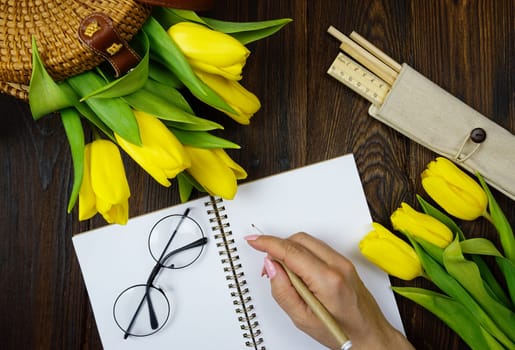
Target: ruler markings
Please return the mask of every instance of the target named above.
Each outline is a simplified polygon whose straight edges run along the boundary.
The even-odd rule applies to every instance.
[[[327,72],[329,74],[375,105],[381,105],[390,89],[389,85],[349,57],[340,52]]]

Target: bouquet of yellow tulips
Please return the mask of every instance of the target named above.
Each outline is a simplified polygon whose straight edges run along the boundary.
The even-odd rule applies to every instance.
[[[70,145],[74,170],[74,182],[68,205],[69,213],[79,200],[79,220],[87,220],[99,212],[108,223],[126,224],[128,217],[128,202],[130,192],[119,148],[124,151],[159,183],[164,186],[171,186],[170,179],[177,178],[181,200],[186,201],[194,189],[225,198],[231,198],[236,194],[238,180],[246,177],[246,171],[231,159],[224,149],[239,148],[237,144],[212,134],[212,130],[223,129],[222,125],[209,119],[197,116],[184,96],[182,91],[187,90],[200,101],[226,114],[240,124],[247,124],[260,107],[259,99],[239,83],[243,68],[250,53],[245,45],[273,34],[282,28],[291,19],[281,19],[256,22],[230,22],[201,17],[192,11],[157,7],[131,43],[142,58],[138,65],[127,74],[117,79],[100,67],[58,82],[53,81],[47,72],[37,50],[37,43],[32,39],[33,67],[29,92],[29,103],[34,120],[53,112],[59,112]],[[88,124],[92,131],[92,140],[87,143],[82,121]]]
[[[408,281],[419,276],[430,279],[443,293],[412,287],[392,287],[395,292],[419,304],[437,316],[459,335],[473,349],[515,349],[515,241],[512,229],[481,175],[477,173],[479,184],[447,159],[439,157],[428,165],[422,174],[422,185],[427,193],[444,211],[439,209],[418,196],[423,212],[419,212],[404,202],[390,217],[393,229],[403,234],[411,244],[400,238],[378,223],[373,223],[373,230],[360,243],[360,250],[364,256],[391,275]],[[474,220],[482,216],[492,223],[499,234],[502,252],[489,240],[482,238],[467,238],[451,216],[464,220]],[[484,260],[484,256],[493,256],[504,280],[498,281]]]

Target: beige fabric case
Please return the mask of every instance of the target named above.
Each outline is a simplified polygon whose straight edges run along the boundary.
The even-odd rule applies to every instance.
[[[404,63],[401,71],[384,102],[380,107],[372,105],[369,109],[369,114],[420,144],[453,161],[472,173],[479,172],[489,184],[515,201],[515,136],[510,132],[479,113]],[[473,142],[470,138],[471,131],[476,128],[482,128],[486,133],[486,139],[480,143]]]

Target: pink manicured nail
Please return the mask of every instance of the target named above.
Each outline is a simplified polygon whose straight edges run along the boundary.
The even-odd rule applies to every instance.
[[[264,268],[266,272],[266,275],[271,279],[275,277],[276,273],[276,269],[272,261],[267,257],[265,257],[264,260]]]
[[[248,235],[244,237],[245,240],[250,241],[256,240],[259,236],[260,235],[254,234],[250,235]]]

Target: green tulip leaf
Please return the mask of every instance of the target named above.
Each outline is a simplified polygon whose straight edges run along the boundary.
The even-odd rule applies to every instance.
[[[74,105],[77,102],[75,98],[64,90],[61,85],[56,83],[50,76],[46,70],[39,54],[35,38],[32,36],[32,65],[33,67],[31,76],[28,96],[30,109],[34,119],[37,120],[46,115]]]
[[[408,237],[417,253],[424,268],[425,272],[433,283],[449,296],[463,304],[485,329],[497,339],[502,344],[508,348],[515,348],[515,343],[505,334],[481,307],[476,301],[464,288],[456,279],[446,272],[444,268],[422,249],[418,243],[409,236]]]
[[[140,41],[145,53],[143,57],[136,67],[121,77],[106,84],[82,97],[81,102],[93,97],[100,98],[109,98],[120,97],[135,92],[144,86],[149,74],[149,44],[148,39],[144,33],[140,32],[135,40]]]
[[[193,11],[167,8],[160,8],[155,10],[153,15],[165,29],[179,22],[193,22],[205,25],[214,30],[228,34],[234,37],[244,45],[267,37],[272,35],[278,31],[284,26],[293,20],[289,18],[284,18],[271,20],[261,21],[243,22],[225,21],[199,16]]]
[[[74,180],[67,210],[69,214],[74,206],[78,197],[82,182],[84,167],[84,151],[85,145],[83,128],[81,123],[80,116],[74,108],[66,108],[61,111],[61,118],[70,147],[72,157],[74,172]]]
[[[504,276],[506,283],[510,295],[512,307],[513,312],[513,305],[515,305],[515,265],[509,259],[502,257],[497,257],[496,260],[497,264],[502,272]]]
[[[479,269],[475,263],[465,259],[461,250],[459,240],[454,240],[444,251],[444,265],[449,274],[457,280],[472,296],[481,306],[502,331],[515,343],[515,316],[514,313],[496,300],[489,294],[485,288]]]
[[[136,110],[142,111],[153,115],[161,119],[189,124],[193,124],[202,125],[206,128],[217,128],[222,129],[223,127],[216,123],[206,119],[200,118],[192,114],[186,112],[169,101],[162,98],[146,90],[142,89],[130,95],[124,96],[123,99]]]
[[[483,238],[472,238],[460,242],[461,250],[464,254],[475,254],[497,256],[502,256],[495,246],[490,240]]]
[[[153,11],[152,15],[164,28],[168,28],[175,24],[182,22],[193,22],[205,25],[207,25],[202,18],[197,15],[194,11],[177,9],[162,7],[156,7]]]
[[[225,21],[204,17],[199,17],[194,11],[174,9],[162,9],[159,13],[159,19],[161,24],[166,28],[183,21],[193,22],[205,25],[214,30],[232,35],[244,45],[267,37],[277,32],[285,25],[293,21],[289,18],[284,18],[271,20],[261,21],[243,22]]]
[[[440,264],[443,265],[443,249],[438,246],[427,241],[420,237],[411,236],[414,240],[418,242],[427,253]]]
[[[480,183],[487,195],[488,199],[488,204],[491,218],[492,222],[496,229],[499,234],[501,244],[503,248],[505,256],[515,264],[515,239],[513,231],[506,217],[491,192],[488,186],[482,176],[478,173],[475,175],[479,178]]]
[[[178,89],[183,87],[184,85],[171,71],[167,69],[159,62],[153,60],[149,66],[149,78],[153,80],[163,84],[170,87]]]
[[[435,315],[458,334],[463,341],[473,350],[496,349],[505,349],[502,345],[484,329],[471,312],[459,302],[443,294],[424,289],[411,287],[392,287],[393,291],[398,294],[417,303]]]
[[[195,114],[193,110],[187,101],[179,91],[173,87],[163,84],[153,80],[149,79],[146,83],[144,87],[145,90],[153,94],[162,98],[168,102],[172,104],[186,112],[193,115]]]
[[[181,51],[163,28],[155,18],[150,17],[143,26],[143,31],[147,34],[152,52],[150,53],[177,77],[198,99],[211,106],[229,113],[236,113],[220,96],[195,75],[191,67]]]
[[[178,184],[179,190],[180,199],[183,203],[189,200],[190,197],[193,189],[193,185],[183,177],[183,171],[176,176]]]
[[[221,125],[220,127],[215,127],[205,124],[198,124],[184,123],[172,121],[164,120],[162,120],[165,124],[166,125],[170,128],[188,131],[211,131],[217,129],[221,129]]]
[[[497,301],[513,311],[513,304],[504,290],[502,286],[497,279],[490,269],[489,265],[486,263],[480,255],[476,255],[472,254],[474,255],[470,255],[472,261],[476,264],[479,269],[482,278],[485,283],[485,288],[490,295]]]
[[[188,131],[177,129],[171,129],[172,132],[182,144],[195,147],[202,148],[224,148],[239,149],[240,146],[228,140],[216,136],[209,133],[205,131]]]
[[[184,171],[180,173],[181,178],[186,181],[190,183],[197,191],[202,192],[207,192],[199,182],[195,180],[195,178],[190,174],[186,171]]]
[[[423,210],[427,214],[435,218],[444,224],[462,240],[466,239],[460,227],[447,215],[443,212],[438,209],[425,200],[419,195],[417,195],[417,199]]]
[[[85,102],[98,117],[106,126],[126,140],[137,145],[141,145],[141,142],[138,125],[132,110],[129,105],[120,98],[98,99],[100,98],[91,98],[85,101]],[[88,71],[79,75],[68,78],[67,81],[69,84],[79,95],[84,96],[98,89],[104,85],[105,81],[98,75],[92,71]]]
[[[492,242],[483,238],[472,238],[460,242],[460,248],[464,254],[470,254],[472,261],[476,264],[485,283],[485,287],[488,293],[499,302],[508,307],[511,307],[512,303],[508,298],[502,287],[497,280],[486,263],[480,255],[502,256]]]
[[[229,34],[239,41],[244,45],[257,41],[272,35],[279,31],[284,26],[292,21],[292,19],[288,18],[255,22],[229,22],[206,18],[202,19],[213,29],[221,31]]]

